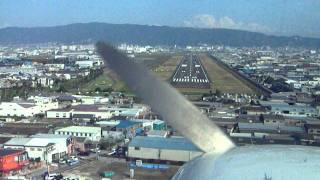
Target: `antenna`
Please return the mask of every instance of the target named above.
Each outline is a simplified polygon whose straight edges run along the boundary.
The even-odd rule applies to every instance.
[[[121,53],[113,47],[102,42],[98,42],[96,45],[98,53],[102,56],[108,66],[121,77],[136,95],[142,98],[146,104],[150,105],[152,109],[163,116],[164,120],[192,142],[199,148],[205,152],[211,152],[224,153],[235,146],[231,140],[223,133],[217,125],[216,125],[197,109],[192,103],[187,100],[176,90],[169,85],[161,80],[150,72],[142,65],[138,64],[131,60],[125,55]]]

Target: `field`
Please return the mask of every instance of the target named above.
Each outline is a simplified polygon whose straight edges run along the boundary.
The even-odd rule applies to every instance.
[[[112,72],[110,70],[106,69],[107,70],[104,70],[103,74],[97,77],[97,78],[86,83],[81,85],[80,88],[81,93],[94,92],[98,89],[105,91],[111,88],[116,91],[126,92],[130,91],[129,90],[125,84],[123,83],[125,82],[120,81],[117,75],[116,75]]]
[[[161,79],[166,81],[170,79],[171,76],[175,70],[180,61],[182,57],[181,55],[174,55],[176,56],[172,56],[164,62],[158,65],[156,68],[152,69],[155,75],[159,76]]]
[[[217,90],[217,89],[222,92],[231,93],[242,93],[253,94],[256,92],[239,79],[230,73],[214,62],[211,58],[206,55],[201,55],[201,61],[207,72],[212,82],[211,83],[211,87],[213,91]]]

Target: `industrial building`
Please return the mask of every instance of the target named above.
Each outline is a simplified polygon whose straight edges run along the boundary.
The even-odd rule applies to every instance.
[[[71,126],[63,128],[62,128],[55,130],[54,134],[65,135],[71,135],[77,137],[85,137],[92,141],[98,141],[100,140],[102,135],[102,131],[101,127],[96,127],[78,126]]]
[[[204,153],[189,141],[182,137],[174,137],[168,138],[158,137],[138,136],[133,138],[131,142],[129,143],[128,148],[128,158],[131,160],[156,161],[169,162],[186,162]]]

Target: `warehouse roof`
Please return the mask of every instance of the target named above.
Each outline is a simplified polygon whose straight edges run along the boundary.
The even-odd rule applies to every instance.
[[[51,144],[53,144],[58,140],[54,139],[40,138],[33,138],[25,144],[25,146],[30,147],[30,146],[33,147],[45,147]]]
[[[70,126],[68,127],[62,128],[55,130],[57,131],[72,132],[76,132],[91,133],[101,133],[101,127],[95,127],[79,126]]]
[[[3,144],[6,145],[19,146],[23,146],[31,140],[31,138],[11,138],[10,140]]]
[[[129,147],[142,147],[146,148],[163,149],[177,150],[194,151],[202,151],[194,145],[189,141],[186,139],[181,137],[177,138],[169,138],[155,137],[139,136],[134,137],[130,143],[129,142]]]
[[[71,135],[67,135],[55,134],[45,134],[39,133],[34,135],[28,136],[31,138],[50,138],[48,139],[53,138],[61,138],[66,139],[71,137]]]
[[[126,128],[130,128],[132,126],[139,124],[141,124],[141,122],[138,122],[126,120],[120,120],[120,123],[116,125],[116,128],[125,129]]]

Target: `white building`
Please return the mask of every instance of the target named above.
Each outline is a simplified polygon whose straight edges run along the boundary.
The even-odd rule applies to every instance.
[[[38,98],[37,100],[22,102],[24,101],[10,102],[1,102],[0,107],[0,116],[10,117],[14,116],[21,117],[31,117],[37,114],[43,114],[48,110],[58,108],[58,102],[55,101],[51,99],[40,99]]]
[[[28,152],[28,156],[33,159],[38,159],[41,161],[45,161],[49,163],[50,163],[54,160],[58,160],[63,157],[67,155],[72,153],[72,143],[71,136],[64,135],[44,134],[39,134],[26,138],[13,138],[5,143],[4,144],[4,148],[20,149],[24,149]]]
[[[38,107],[33,103],[26,103],[8,102],[1,102],[0,107],[0,116],[10,117],[14,116],[21,117],[31,117],[35,115],[40,113],[40,111]]]
[[[105,119],[107,119],[111,117],[112,115],[111,111],[103,107],[95,105],[79,105],[68,108],[62,109],[56,109],[50,110],[46,112],[47,118],[65,118],[67,119],[72,118],[73,115],[78,114],[93,115],[94,118]]]
[[[58,63],[54,64],[45,64],[45,65],[48,69],[50,71],[56,71],[63,70],[65,68],[65,64],[61,63]]]
[[[94,61],[88,60],[79,60],[81,61],[76,61],[75,64],[78,65],[80,69],[85,68],[92,68],[94,65]]]
[[[92,141],[99,141],[101,138],[102,131],[101,127],[96,127],[78,126],[71,126],[63,128],[62,128],[55,130],[54,134],[65,135],[71,135],[77,137],[85,137],[91,140]]]
[[[50,87],[50,88],[52,87],[54,83],[54,79],[52,77],[44,76],[41,76],[37,77],[37,83],[39,84],[43,87]]]
[[[81,100],[81,104],[85,105],[100,104],[105,104],[109,102],[111,100],[107,97],[97,96],[87,96],[79,95],[75,95],[73,96]]]

